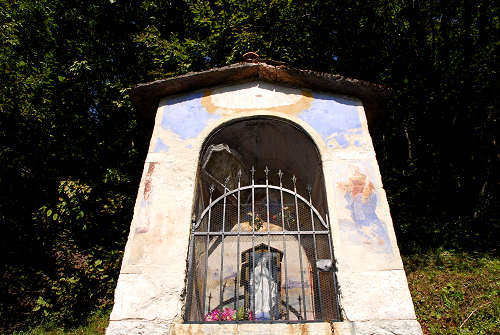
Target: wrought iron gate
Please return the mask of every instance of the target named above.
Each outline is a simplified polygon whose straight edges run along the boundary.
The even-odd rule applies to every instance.
[[[225,180],[223,193],[214,200],[214,185],[209,188],[209,204],[192,224],[189,257],[188,284],[185,322],[301,322],[339,319],[333,251],[327,213],[324,219],[312,203],[311,187],[307,186],[308,199],[298,194],[296,176],[291,177],[292,189],[284,187],[283,172],[278,170],[279,186],[271,185],[269,181],[269,168],[265,169],[265,184],[255,184],[255,169],[251,167],[251,185],[241,186],[241,169],[237,175],[237,187],[231,191],[227,187],[230,176]]]

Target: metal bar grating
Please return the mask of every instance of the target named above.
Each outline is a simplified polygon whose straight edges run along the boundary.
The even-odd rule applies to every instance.
[[[291,177],[291,189],[283,186],[283,172],[278,170],[279,186],[272,185],[268,167],[264,168],[265,182],[255,184],[255,170],[252,166],[250,185],[241,186],[241,170],[237,175],[237,188],[232,190],[228,188],[230,177],[225,180],[222,194],[214,199],[214,186],[209,187],[209,202],[197,220],[193,221],[189,253],[188,286],[185,322],[228,322],[232,323],[255,322],[305,322],[340,319],[337,298],[336,279],[333,267],[334,262],[328,217],[323,218],[312,203],[311,187],[307,186],[307,199],[298,193],[296,176]]]

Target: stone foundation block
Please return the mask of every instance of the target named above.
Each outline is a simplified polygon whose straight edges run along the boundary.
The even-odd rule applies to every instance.
[[[423,335],[422,330],[418,321],[414,320],[381,320],[379,321],[374,321],[354,322],[354,334],[359,335]]]

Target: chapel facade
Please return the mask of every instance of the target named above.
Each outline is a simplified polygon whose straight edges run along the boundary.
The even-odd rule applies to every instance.
[[[139,85],[132,90],[147,154],[115,296],[115,303],[106,334],[192,334],[260,333],[369,334],[423,334],[416,318],[368,126],[382,118],[380,102],[388,93],[385,87],[339,76],[300,70],[267,62],[247,62]]]

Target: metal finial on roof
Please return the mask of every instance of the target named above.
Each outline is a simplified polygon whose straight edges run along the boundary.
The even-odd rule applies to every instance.
[[[247,62],[251,62],[259,59],[261,57],[255,52],[248,52],[244,54],[243,53],[242,59],[243,57],[243,61]]]

